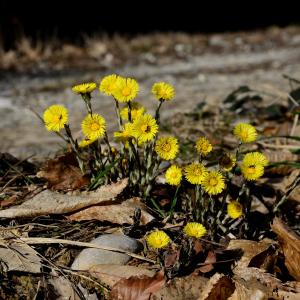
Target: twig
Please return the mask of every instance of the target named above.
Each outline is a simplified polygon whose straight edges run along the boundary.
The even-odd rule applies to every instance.
[[[144,257],[127,251],[111,247],[104,246],[100,246],[92,243],[83,242],[68,240],[63,239],[47,238],[40,238],[36,237],[38,238],[20,238],[20,240],[28,244],[61,244],[72,245],[82,247],[93,248],[110,251],[122,253],[126,254],[129,256],[142,260],[152,263],[156,263],[156,261]]]
[[[299,118],[299,114],[296,114],[294,117],[293,124],[290,132],[290,136],[293,136],[297,126]]]
[[[279,149],[299,149],[300,146],[294,145],[275,145],[262,142],[258,142],[256,143],[266,148]]]

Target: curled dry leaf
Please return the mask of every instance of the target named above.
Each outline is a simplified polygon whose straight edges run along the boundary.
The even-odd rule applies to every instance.
[[[77,211],[83,208],[102,203],[101,204],[105,205],[113,203],[114,198],[120,194],[128,184],[128,179],[124,179],[116,183],[109,185],[100,187],[97,191],[75,195],[59,194],[61,193],[46,190],[38,194],[31,199],[18,206],[11,207],[5,210],[0,211],[0,218],[32,217],[51,214],[62,214]]]
[[[203,273],[207,273],[213,270],[214,269],[214,265],[213,265],[216,261],[216,255],[214,251],[209,251],[205,260],[203,264],[200,265],[203,265],[199,267],[196,269]]]
[[[273,223],[271,226],[272,230],[277,234],[279,242],[283,250],[285,258],[285,264],[290,273],[296,280],[300,281],[300,240],[299,236],[283,223],[280,219],[276,217],[273,221]]]
[[[235,289],[235,286],[232,280],[228,277],[222,274],[217,273],[211,277],[207,284],[205,288],[202,292],[198,300],[203,300],[228,299],[233,293]]]
[[[36,173],[38,177],[46,179],[48,183],[48,187],[58,191],[62,191],[79,189],[85,186],[89,183],[89,178],[83,175],[79,167],[74,153],[68,153],[57,158],[48,160],[45,165],[40,172]]]
[[[150,277],[146,276],[136,277],[131,277],[127,279],[122,279],[116,283],[113,287],[111,291],[111,295],[112,299],[117,300],[149,300],[150,296],[159,290],[163,287],[165,283],[165,279],[163,271],[160,271],[154,275],[156,276]]]
[[[231,240],[227,248],[227,250],[234,250],[241,249],[243,252],[242,256],[235,266],[234,273],[238,269],[248,267],[250,263],[254,261],[255,257],[259,255],[263,256],[260,260],[259,264],[255,267],[260,267],[264,262],[265,259],[267,259],[268,255],[272,253],[274,251],[271,251],[272,245],[276,245],[274,241],[268,239],[264,239],[264,240],[257,242],[249,240]]]
[[[136,207],[141,209],[141,215],[140,222],[142,225],[146,224],[152,220],[153,220],[153,216],[152,216],[146,211],[146,207],[141,201],[141,199],[136,197],[137,198],[132,198],[122,202],[123,203],[116,203],[108,205],[99,205],[87,208],[68,216],[69,219],[78,221],[85,220],[91,220],[93,219],[103,221],[107,221],[118,224],[133,224],[133,218]]]
[[[123,279],[127,279],[133,276],[145,276],[152,277],[155,275],[155,271],[149,270],[145,268],[127,265],[120,265],[110,264],[104,265],[106,264],[102,264],[100,265],[96,265],[90,268],[89,272],[92,276],[96,278],[101,282],[109,286],[110,287],[114,286],[119,280]]]

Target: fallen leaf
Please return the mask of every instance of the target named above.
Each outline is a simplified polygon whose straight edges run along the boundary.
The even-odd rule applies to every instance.
[[[79,189],[85,186],[90,182],[88,176],[83,175],[78,165],[75,154],[71,152],[53,159],[48,160],[45,165],[40,172],[37,173],[37,177],[46,179],[48,183],[48,187],[58,191],[62,191]]]
[[[289,272],[296,280],[300,281],[300,240],[299,236],[280,220],[279,218],[275,217],[271,226],[272,230],[277,234],[279,242],[283,250],[285,258],[285,264]]]
[[[31,247],[25,243],[17,240],[16,235],[11,231],[5,230],[1,230],[0,235],[1,236],[0,241],[0,264],[5,271],[17,271],[33,273],[40,273],[41,269],[41,259],[37,252]]]
[[[248,267],[250,263],[254,258],[263,253],[264,257],[260,260],[262,265],[264,259],[268,257],[268,251],[275,243],[274,241],[266,239],[262,240],[258,242],[249,240],[231,240],[227,248],[227,250],[235,250],[240,249],[244,252],[242,256],[237,263],[233,271],[235,272],[236,269]],[[260,267],[260,264],[259,266],[256,267]]]
[[[111,295],[112,299],[117,300],[148,300],[152,294],[158,291],[164,286],[165,282],[163,271],[157,273],[152,277],[145,276],[137,277],[134,276],[127,279],[122,279],[117,282],[113,287],[111,291]]]
[[[102,206],[104,205],[99,205],[87,208],[73,214],[67,217],[68,219],[73,220],[79,221],[86,220],[91,220],[93,219],[103,221],[107,221],[118,224],[133,224],[133,219],[134,213],[136,208],[141,208],[141,213],[140,224],[143,226],[155,218],[149,214],[146,210],[146,206],[141,202],[141,199],[136,197],[137,198],[132,198],[122,202],[123,203],[116,203],[108,205]]]
[[[109,286],[110,287],[114,286],[119,280],[123,279],[127,279],[133,276],[140,276],[144,275],[145,276],[152,277],[155,275],[155,271],[149,270],[145,268],[127,265],[120,265],[110,264],[104,265],[106,264],[102,264],[100,265],[96,265],[90,268],[89,272],[93,277],[97,278],[100,282],[105,284]]]
[[[196,269],[203,273],[207,273],[213,270],[214,268],[213,263],[217,262],[216,261],[216,255],[214,251],[209,251],[205,260],[203,264],[204,265],[199,267]]]
[[[97,190],[93,192],[83,193],[79,195],[69,195],[51,191],[50,190],[46,190],[38,194],[32,198],[18,206],[11,207],[5,210],[0,210],[0,218],[32,217],[51,214],[62,214],[77,211],[83,208],[98,204],[106,205],[112,203],[115,197],[119,195],[124,190],[128,183],[128,179],[125,179],[113,184],[101,187]]]
[[[217,273],[211,277],[208,282],[205,288],[202,292],[198,300],[213,300],[217,299],[224,300],[229,298],[233,293],[235,289],[235,286],[232,280],[228,277],[222,274]]]
[[[207,284],[208,280],[207,278],[200,276],[189,275],[184,277],[178,277],[173,279],[165,285],[162,289],[150,296],[150,300],[162,300],[160,299],[167,300],[191,300],[198,299],[205,288]]]

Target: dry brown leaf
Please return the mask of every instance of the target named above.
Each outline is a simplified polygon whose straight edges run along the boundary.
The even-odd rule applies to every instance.
[[[125,265],[120,265],[108,264],[106,265],[102,264],[100,265],[96,265],[90,268],[89,272],[93,277],[97,278],[100,282],[104,283],[110,287],[111,287],[116,284],[119,280],[123,279],[127,279],[133,276],[145,276],[152,277],[155,275],[155,271],[150,270],[140,267]]]
[[[214,266],[213,263],[217,262],[216,261],[216,255],[214,251],[209,251],[205,260],[203,264],[205,265],[201,266],[196,269],[203,273],[207,273],[213,270]]]
[[[189,275],[189,276],[174,278],[161,289],[150,297],[151,300],[162,300],[160,299],[167,300],[191,300],[198,299],[206,286],[208,279],[204,277],[200,276]]]
[[[77,211],[83,208],[98,204],[106,205],[112,203],[113,199],[121,193],[128,184],[128,180],[124,179],[116,183],[101,187],[96,191],[78,195],[73,195],[61,194],[57,192],[46,190],[38,194],[31,199],[18,206],[11,207],[5,210],[0,210],[0,218],[32,217],[41,215],[56,214],[62,214]]]
[[[235,286],[232,280],[228,277],[222,274],[217,273],[211,277],[207,284],[205,288],[202,292],[198,300],[213,300],[217,299],[224,300],[229,298],[233,293],[235,289]]]
[[[141,216],[140,223],[144,225],[153,220],[153,216],[152,216],[146,211],[146,207],[141,201],[141,199],[136,197],[137,198],[132,198],[125,201],[121,203],[117,203],[109,205],[99,205],[87,208],[68,216],[69,219],[78,221],[85,220],[90,220],[94,219],[102,221],[107,221],[118,224],[133,224],[133,218],[136,207],[141,209]]]
[[[300,240],[299,236],[283,223],[278,217],[274,218],[273,223],[271,226],[272,230],[277,234],[279,242],[283,250],[285,258],[285,264],[290,273],[296,280],[300,281]]]
[[[112,299],[117,300],[149,300],[151,295],[159,290],[164,286],[165,282],[163,271],[159,271],[155,276],[151,277],[146,276],[136,277],[131,277],[127,279],[122,279],[116,283],[113,287],[111,291],[111,295]]]
[[[275,244],[275,242],[271,240],[265,239],[258,242],[249,240],[231,240],[227,248],[227,250],[231,250],[240,249],[244,252],[241,258],[237,263],[234,270],[233,269],[234,273],[236,269],[248,267],[249,263],[257,256],[263,253],[265,253],[265,257],[267,258],[268,254],[268,250],[271,246]]]
[[[79,189],[85,186],[89,183],[89,178],[83,175],[79,167],[74,153],[68,153],[58,157],[54,159],[48,160],[45,165],[41,171],[37,173],[38,177],[46,179],[48,183],[48,187],[59,191],[63,191],[70,190]]]
[[[263,271],[263,270],[256,268],[240,268],[236,273],[234,277],[234,281],[237,288],[235,292],[230,300],[256,299],[256,298],[243,298],[243,296],[248,295],[257,295],[257,300],[258,299],[272,299],[285,300],[283,299],[295,300],[300,299],[300,287],[293,282],[288,282],[284,284],[278,279],[272,275]]]

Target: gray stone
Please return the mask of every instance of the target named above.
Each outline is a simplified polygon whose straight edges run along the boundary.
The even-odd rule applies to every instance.
[[[129,261],[131,257],[127,254],[104,250],[91,248],[87,248],[82,251],[74,261],[71,268],[75,270],[87,270],[91,267],[95,265],[102,264],[109,264],[124,265]],[[139,241],[121,234],[105,234],[98,237],[90,242],[97,245],[102,246],[110,247],[134,253],[141,251],[142,245]]]

